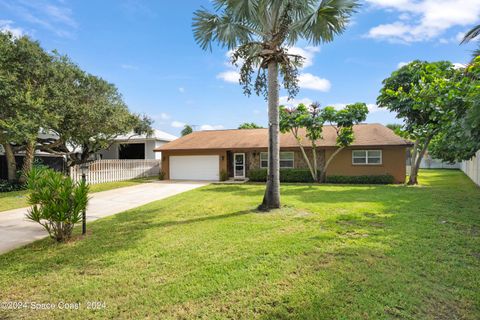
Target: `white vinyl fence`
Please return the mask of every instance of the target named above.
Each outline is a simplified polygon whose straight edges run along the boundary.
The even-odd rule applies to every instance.
[[[473,158],[467,161],[463,161],[461,164],[461,170],[474,182],[478,185],[480,186],[480,149]]]
[[[160,160],[97,160],[87,163],[88,169],[86,176],[86,181],[90,184],[128,180],[136,178],[140,178],[154,176],[158,175],[160,171]],[[75,181],[81,181],[81,170],[79,164],[70,168],[70,177]]]

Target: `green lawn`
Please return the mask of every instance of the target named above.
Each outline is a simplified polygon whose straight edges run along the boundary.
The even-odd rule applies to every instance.
[[[13,209],[20,208],[28,206],[27,199],[27,191],[17,191],[13,192],[0,193],[0,212]],[[90,186],[90,192],[97,192],[110,190],[118,188],[130,186],[151,181],[151,178],[147,178],[143,179],[134,179],[125,181],[111,182],[98,184]]]
[[[58,318],[78,319],[105,318],[141,319],[145,318],[270,319],[480,319],[480,190],[459,171],[432,171],[421,171],[421,187],[396,186],[284,185],[282,191],[284,208],[270,213],[259,213],[254,210],[263,197],[263,185],[211,185],[91,223],[87,238],[60,245],[46,239],[0,256],[0,301],[20,301],[42,303],[81,302],[80,311],[22,309],[0,311],[0,317],[47,319]],[[86,309],[88,301],[105,301],[105,308],[94,311]]]

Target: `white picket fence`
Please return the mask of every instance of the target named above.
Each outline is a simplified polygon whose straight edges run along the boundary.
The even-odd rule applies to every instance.
[[[153,176],[158,176],[160,169],[160,160],[97,160],[87,163],[88,168],[86,176],[86,181],[90,184],[128,180],[137,178],[141,178]],[[75,181],[80,181],[82,177],[80,166],[77,165],[70,168],[70,177]]]
[[[480,186],[480,149],[473,158],[467,161],[463,161],[461,164],[461,170],[475,183]]]

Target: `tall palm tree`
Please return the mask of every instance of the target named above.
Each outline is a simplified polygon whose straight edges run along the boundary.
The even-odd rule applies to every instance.
[[[289,48],[302,39],[313,45],[332,41],[335,35],[341,34],[345,29],[351,16],[358,6],[357,0],[213,0],[213,12],[203,8],[195,11],[193,19],[193,31],[195,40],[203,50],[211,49],[212,43],[216,43],[222,47],[232,50],[232,63],[240,67],[240,84],[244,86],[244,94],[251,95],[252,86],[257,95],[263,94],[268,102],[269,136],[269,158],[268,175],[264,199],[258,209],[267,210],[280,207],[279,176],[279,89],[278,78],[279,72],[283,77],[283,85],[290,97],[294,97],[298,91],[298,68],[302,65],[303,57],[287,53]],[[252,82],[252,77],[256,72],[256,78]]]
[[[478,25],[476,26],[466,33],[460,44],[464,44],[471,41],[480,35],[480,25]],[[478,56],[480,56],[480,47],[473,52],[473,58],[475,58]]]

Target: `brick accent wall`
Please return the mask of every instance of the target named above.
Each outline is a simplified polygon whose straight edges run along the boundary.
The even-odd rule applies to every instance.
[[[256,169],[260,168],[260,152],[267,152],[265,151],[248,151],[244,153],[246,153],[247,169]],[[300,168],[307,169],[308,166],[304,158],[302,153],[299,149],[295,150],[283,150],[282,148],[281,152],[287,151],[290,152],[294,151],[294,168]],[[317,150],[317,167],[320,169],[325,161],[325,151],[322,149]],[[306,152],[308,159],[313,166],[313,156],[311,150],[307,149]]]

